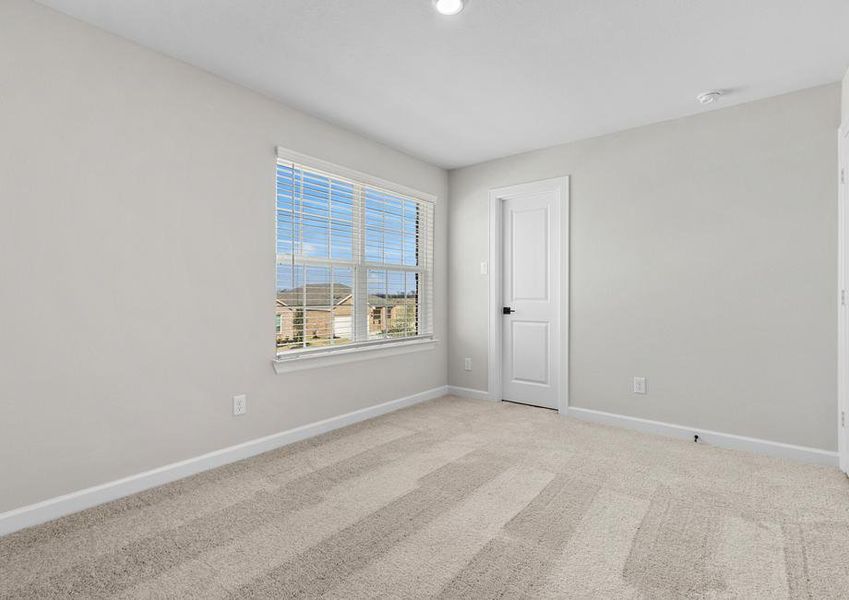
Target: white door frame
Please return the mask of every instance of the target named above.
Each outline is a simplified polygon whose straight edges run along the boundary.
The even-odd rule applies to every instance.
[[[488,377],[488,394],[491,399],[498,401],[502,399],[502,251],[503,244],[502,211],[502,201],[531,193],[554,192],[561,203],[561,221],[559,229],[561,261],[560,286],[560,367],[558,412],[565,416],[569,405],[569,274],[570,270],[569,253],[570,240],[569,231],[570,200],[569,177],[565,176],[489,190],[489,312]]]
[[[838,286],[838,407],[837,418],[839,465],[843,472],[849,474],[849,323],[847,323],[847,314],[849,303],[849,123],[844,123],[838,131]]]

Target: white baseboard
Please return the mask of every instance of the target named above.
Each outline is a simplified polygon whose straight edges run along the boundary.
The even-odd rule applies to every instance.
[[[446,385],[436,388],[275,434],[253,440],[127,477],[22,507],[0,514],[0,536],[124,497],[214,468],[250,457],[308,438],[448,394]]]
[[[487,391],[450,385],[446,387],[448,394],[465,398],[484,400],[489,400],[491,399]]]
[[[616,426],[639,431],[692,441],[695,434],[699,434],[699,442],[719,447],[740,450],[804,462],[838,467],[838,453],[824,450],[701,429],[576,407],[569,407],[566,415],[582,420],[602,424]]]

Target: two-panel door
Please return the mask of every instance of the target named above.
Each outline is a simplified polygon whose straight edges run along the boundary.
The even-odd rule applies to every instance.
[[[505,198],[501,201],[502,241],[502,397],[505,400],[555,409],[559,409],[560,357],[560,193],[551,189],[535,191],[531,185],[526,193],[520,191]]]

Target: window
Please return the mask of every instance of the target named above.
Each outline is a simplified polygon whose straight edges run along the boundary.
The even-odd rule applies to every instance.
[[[278,153],[276,194],[277,264],[276,335],[278,360],[315,353],[432,338],[432,286],[434,206],[431,201],[395,186],[324,164],[318,168],[287,159],[288,153],[282,150]]]

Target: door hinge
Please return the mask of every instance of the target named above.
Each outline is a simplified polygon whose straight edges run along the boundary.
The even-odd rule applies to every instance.
[[[841,411],[841,427],[845,428],[845,411]]]
[[[845,177],[844,168],[841,168],[840,171],[840,182],[841,184],[845,184]]]
[[[841,290],[840,299],[841,305],[846,305],[846,290],[844,289]]]

